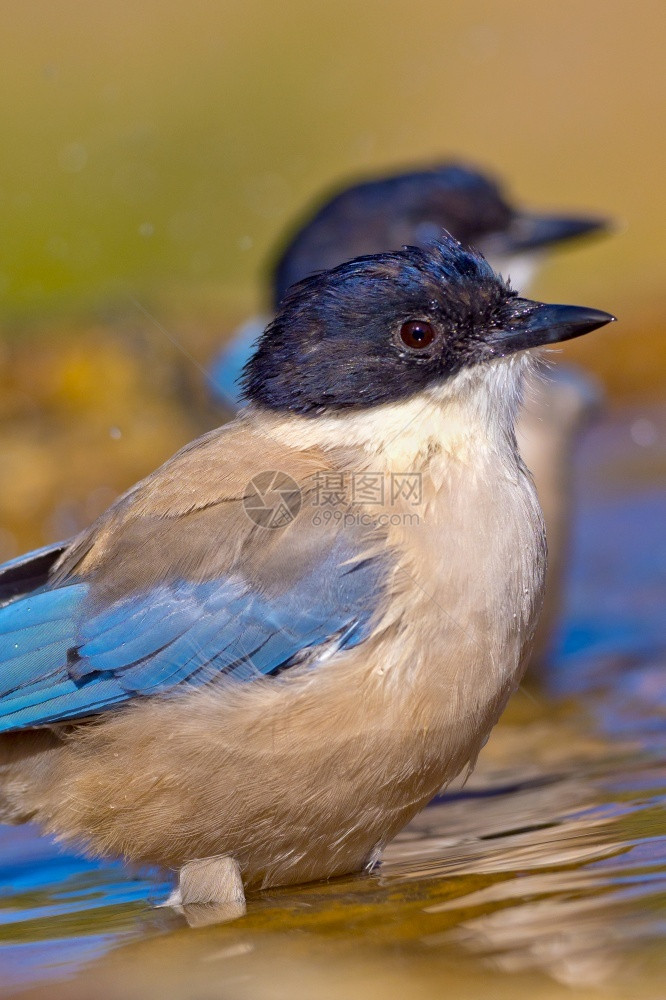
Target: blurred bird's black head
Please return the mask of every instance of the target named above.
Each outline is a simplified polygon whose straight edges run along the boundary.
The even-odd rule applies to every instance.
[[[404,245],[425,246],[448,231],[466,247],[474,247],[499,258],[527,252],[606,228],[606,220],[585,216],[551,215],[521,211],[509,203],[500,187],[493,179],[471,167],[457,164],[445,164],[361,181],[338,190],[303,219],[280,253],[272,272],[274,305],[279,303],[290,285],[317,271],[329,269],[356,256],[393,251]]]
[[[358,258],[302,281],[289,290],[274,321],[268,326],[243,374],[246,399],[272,409],[304,413],[366,407],[406,399],[457,374],[464,368],[487,363],[520,350],[577,336],[613,320],[608,314],[576,307],[546,305],[519,298],[480,255],[467,251],[454,239],[448,236],[426,248],[405,247],[402,251]]]

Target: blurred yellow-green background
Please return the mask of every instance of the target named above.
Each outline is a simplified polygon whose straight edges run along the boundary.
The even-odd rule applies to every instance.
[[[161,890],[125,869],[64,855],[30,829],[0,830],[0,909],[1,995],[12,995],[13,983],[43,983],[31,997],[296,997],[495,997],[655,999],[663,995],[664,828],[663,711],[666,700],[659,612],[663,607],[663,483],[666,472],[666,318],[664,224],[666,201],[666,6],[658,0],[362,0],[108,0],[107,4],[72,0],[3,0],[0,38],[0,560],[82,529],[121,492],[187,441],[224,418],[207,397],[203,370],[238,322],[265,305],[261,272],[275,242],[312,199],[348,177],[454,158],[495,173],[525,208],[607,215],[617,223],[613,235],[559,251],[540,273],[534,296],[609,310],[621,321],[558,352],[597,373],[607,390],[608,410],[583,444],[576,469],[580,501],[566,598],[564,639],[539,691],[519,692],[468,786],[424,813],[391,848],[379,873],[254,899],[246,921],[194,933],[175,932],[172,914],[151,907]],[[82,980],[66,979],[88,962]]]
[[[258,0],[146,0],[100,4],[5,0],[0,63],[0,206],[0,397],[2,481],[0,555],[81,526],[118,491],[218,417],[202,405],[200,369],[235,322],[262,303],[261,269],[277,237],[313,196],[349,175],[452,157],[491,169],[527,207],[606,213],[618,222],[613,236],[559,253],[539,278],[536,295],[614,311],[622,321],[605,333],[566,346],[564,352],[602,375],[613,399],[642,399],[663,393],[666,369],[663,317],[666,74],[663,69],[666,8],[656,0],[445,2]]]

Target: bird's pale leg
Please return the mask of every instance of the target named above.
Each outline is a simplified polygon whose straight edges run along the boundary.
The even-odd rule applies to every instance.
[[[164,905],[173,907],[184,915],[190,926],[203,926],[237,918],[243,915],[246,911],[245,895],[239,865],[232,857],[223,855],[189,861],[180,869],[178,886],[169,897]]]
[[[383,853],[385,846],[385,842],[381,842],[375,846],[368,856],[363,866],[363,872],[371,872],[380,866]]]

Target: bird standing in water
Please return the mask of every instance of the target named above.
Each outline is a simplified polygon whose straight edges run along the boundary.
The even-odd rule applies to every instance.
[[[533,487],[517,454],[513,427],[528,348],[577,336],[613,320],[606,312],[522,300],[479,257],[448,238],[431,246],[360,258],[292,287],[250,361],[244,378],[248,405],[239,418],[189,445],[121,498],[78,538],[5,564],[0,574],[0,819],[17,822],[34,819],[61,838],[84,841],[92,851],[179,870],[179,886],[173,903],[239,902],[245,889],[284,885],[357,871],[376,860],[384,844],[448,781],[473,762],[519,679],[540,604],[545,562],[542,520]]]
[[[328,269],[359,255],[398,250],[403,244],[422,246],[446,230],[468,247],[480,248],[495,271],[510,277],[513,287],[524,292],[549,251],[567,242],[608,229],[608,222],[596,216],[532,213],[513,206],[493,179],[471,167],[453,163],[363,180],[340,188],[305,213],[277,255],[269,275],[271,307],[276,310],[290,285],[317,271]],[[600,390],[595,381],[576,368],[559,364],[537,372],[529,381],[516,428],[520,452],[534,477],[546,522],[549,550],[547,600],[535,646],[536,659],[546,650],[560,601],[561,582],[568,541],[573,450],[580,431],[599,408]],[[230,412],[241,404],[240,374],[269,318],[261,315],[244,322],[214,361],[210,378],[213,395]]]

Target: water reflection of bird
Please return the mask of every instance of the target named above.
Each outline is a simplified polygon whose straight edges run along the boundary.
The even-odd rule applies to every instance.
[[[2,818],[17,821],[34,818],[62,837],[84,839],[96,851],[181,869],[178,902],[243,904],[243,887],[289,884],[357,870],[374,861],[382,847],[441,786],[474,759],[519,677],[540,602],[544,563],[543,528],[533,488],[518,459],[512,430],[526,348],[578,336],[613,319],[595,310],[528,302],[509,290],[483,260],[449,238],[431,247],[360,259],[305,282],[288,294],[247,368],[246,391],[251,404],[240,418],[193,443],[127,493],[78,538],[6,564],[0,572]]]
[[[449,947],[478,954],[488,966],[509,971],[540,969],[566,985],[603,985],[619,970],[628,915],[623,909],[622,888],[614,884],[619,875],[621,883],[633,882],[631,868],[622,858],[629,846],[615,814],[598,806],[599,791],[587,776],[567,776],[510,796],[442,803],[417,816],[408,829],[413,839],[408,844],[391,844],[380,878],[394,888],[408,879],[445,877],[447,887],[457,884],[463,891],[424,906],[424,913],[445,917],[443,930],[435,930],[421,939],[423,945],[439,949]],[[469,881],[480,875],[493,875],[492,880]],[[409,858],[408,867],[400,862],[401,856]],[[459,916],[452,927],[449,919]]]
[[[423,245],[446,229],[465,245],[479,247],[496,271],[510,276],[513,286],[524,292],[547,251],[560,244],[604,229],[607,222],[597,217],[526,212],[511,205],[497,184],[485,175],[466,166],[451,164],[362,181],[339,189],[303,217],[279,253],[270,273],[271,308],[276,309],[290,284],[356,256],[400,249],[404,245]],[[518,429],[520,452],[534,476],[547,527],[549,554],[547,597],[534,656],[542,656],[558,609],[563,565],[567,548],[573,447],[582,427],[599,405],[600,389],[592,379],[569,366],[557,365],[530,380]],[[241,405],[239,375],[269,317],[254,317],[241,326],[215,361],[210,374],[214,396],[230,411]]]

